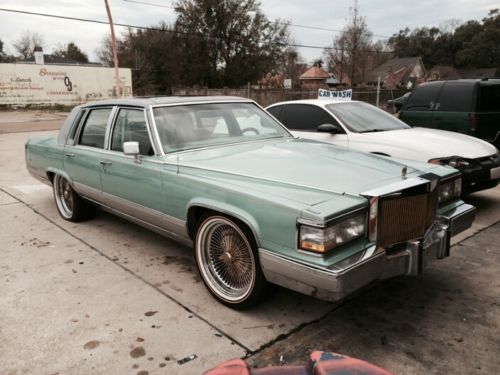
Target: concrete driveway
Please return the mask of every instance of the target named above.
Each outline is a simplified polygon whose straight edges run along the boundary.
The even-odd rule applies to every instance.
[[[91,221],[76,224],[63,221],[57,213],[50,188],[39,183],[28,175],[24,166],[24,142],[28,137],[56,133],[46,132],[34,133],[24,124],[25,133],[13,132],[0,123],[0,178],[0,238],[1,248],[0,275],[0,374],[66,374],[70,373],[137,374],[198,374],[230,358],[246,357],[253,365],[277,364],[281,356],[290,363],[305,359],[312,349],[330,350],[365,359],[397,373],[491,373],[500,366],[497,354],[500,349],[500,248],[500,188],[473,195],[468,200],[480,209],[474,227],[456,239],[462,241],[453,247],[451,257],[437,263],[428,273],[415,278],[399,278],[376,285],[342,304],[329,304],[281,289],[265,304],[249,311],[237,312],[224,307],[213,300],[198,277],[191,250],[156,234],[103,212]]]

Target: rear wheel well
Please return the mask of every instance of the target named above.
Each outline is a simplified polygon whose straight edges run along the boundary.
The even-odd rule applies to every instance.
[[[54,172],[47,172],[47,176],[50,182],[53,184],[54,180],[55,174]]]

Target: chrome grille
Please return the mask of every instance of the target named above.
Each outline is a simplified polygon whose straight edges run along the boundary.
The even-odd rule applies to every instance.
[[[424,193],[408,196],[384,197],[379,202],[378,229],[377,243],[381,246],[387,246],[422,237],[429,226],[434,222],[435,218],[437,203],[437,189],[430,193]]]

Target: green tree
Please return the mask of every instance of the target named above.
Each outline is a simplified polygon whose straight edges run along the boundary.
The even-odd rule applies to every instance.
[[[72,60],[83,63],[87,63],[89,62],[87,54],[82,51],[74,42],[71,42],[66,45],[62,45],[60,44],[53,50],[53,54],[57,56]]]
[[[500,14],[498,9],[494,9],[489,12],[488,16],[483,19],[481,24],[475,21],[470,21],[457,28],[454,36],[460,48],[455,55],[454,62],[455,66],[464,68],[477,67],[485,67],[483,68],[495,67],[500,68]]]
[[[454,43],[452,32],[444,32],[436,27],[428,28],[424,27],[422,28],[417,28],[412,31],[408,28],[401,30],[398,34],[394,34],[388,41],[388,45],[394,50],[394,55],[398,57],[413,57],[420,56],[426,65],[431,66],[439,64],[452,64],[453,60],[453,56],[457,47]]]
[[[499,67],[500,61],[500,14],[498,9],[494,9],[480,22],[472,20],[459,26],[446,29],[446,27],[418,28],[411,30],[407,28],[392,36],[387,43],[394,50],[394,54],[398,57],[421,56],[426,66],[443,65],[453,65],[458,68],[480,68]]]
[[[190,85],[197,84],[215,87],[220,86],[239,86],[248,82],[257,80],[266,72],[270,71],[277,66],[285,50],[289,36],[287,24],[279,21],[270,22],[260,9],[260,3],[254,0],[179,0],[176,4],[176,10],[178,17],[175,25],[181,53],[182,71],[181,76],[183,83]]]
[[[124,35],[122,39],[118,44],[118,58],[121,66],[126,66],[132,68],[132,75],[135,88],[134,90],[137,95],[164,95],[171,94],[172,87],[179,85],[180,77],[180,63],[178,59],[178,48],[171,28],[162,22],[160,25],[151,30],[139,30],[135,32],[129,30],[128,34]]]

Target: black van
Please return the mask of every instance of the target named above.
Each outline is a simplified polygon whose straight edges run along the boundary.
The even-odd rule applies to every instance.
[[[500,149],[500,79],[461,79],[463,80],[438,81],[421,84],[414,89],[402,109],[399,118],[411,126],[434,128],[463,133],[477,137],[493,143],[496,147]]]

